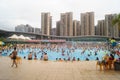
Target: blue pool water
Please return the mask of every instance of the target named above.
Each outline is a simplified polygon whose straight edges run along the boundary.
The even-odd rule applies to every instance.
[[[102,60],[102,58],[105,54],[109,54],[111,53],[107,50],[101,49],[98,50],[97,48],[91,49],[86,49],[83,53],[83,49],[81,48],[76,49],[72,50],[71,48],[71,50],[67,48],[61,49],[61,48],[57,50],[57,49],[50,50],[46,48],[43,50],[42,50],[39,48],[33,48],[35,49],[29,48],[25,48],[27,49],[21,49],[17,50],[18,52],[18,56],[22,57],[22,58],[26,57],[27,60],[28,56],[28,55],[31,51],[33,55],[33,60],[34,58],[34,54],[38,55],[37,56],[37,58],[39,61],[41,57],[44,52],[46,52],[48,56],[48,59],[53,61],[56,60],[57,57],[58,59],[61,58],[62,60],[65,59],[67,60],[69,57],[71,61],[72,60],[74,56],[76,59],[77,61],[77,57],[78,58],[83,61],[86,60],[87,57],[89,60],[96,60],[97,56],[99,59],[100,60]],[[5,50],[2,52],[2,56],[8,56],[12,53],[13,49],[9,50]],[[115,54],[115,58],[118,58],[117,54],[116,56]],[[64,50],[64,52],[62,55],[62,51]],[[95,55],[95,51],[96,53],[98,55]]]

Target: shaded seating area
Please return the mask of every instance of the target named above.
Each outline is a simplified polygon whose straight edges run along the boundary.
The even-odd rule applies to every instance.
[[[17,36],[19,35],[13,34],[12,36],[8,37],[9,39],[18,40],[31,40],[31,38],[23,36],[24,35]]]

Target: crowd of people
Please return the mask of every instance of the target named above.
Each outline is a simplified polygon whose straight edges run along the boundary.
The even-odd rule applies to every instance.
[[[108,44],[106,43],[87,42],[83,42],[79,43],[75,42],[67,42],[69,43],[55,44],[49,44],[51,43],[43,44],[18,44],[15,46],[2,48],[0,51],[1,52],[0,54],[5,56],[9,56],[13,54],[14,55],[20,56],[21,58],[29,60],[42,60],[46,61],[50,60],[55,61],[78,61],[87,60],[85,61],[94,60],[103,61],[103,59],[105,64],[107,58],[102,59],[104,58],[103,57],[107,55],[107,56],[111,57],[112,60],[113,58],[113,54],[112,56],[111,51],[108,50]],[[119,55],[120,51],[119,48],[114,49],[115,52],[114,57],[116,59],[118,59],[120,55],[120,53]],[[16,57],[15,56],[11,57],[13,58],[13,62],[12,67],[15,64],[17,68],[17,65],[15,61]],[[16,50],[17,47],[17,52]]]
[[[26,59],[27,57],[28,59],[28,56],[36,59],[36,58],[38,59],[40,55],[40,60],[42,60],[43,56],[45,53],[54,55],[55,56],[57,55],[55,54],[60,54],[60,56],[58,55],[59,56],[53,59],[59,58],[57,59],[62,58],[62,60],[64,56],[66,56],[70,57],[72,54],[73,56],[72,55],[72,59],[74,57],[76,58],[74,55],[75,54],[79,53],[80,55],[84,54],[89,57],[94,54],[96,57],[100,51],[103,51],[103,53],[109,53],[107,45],[104,43],[65,43],[67,44],[63,43],[65,44],[30,44],[20,45],[22,44],[17,45],[18,56],[19,54],[21,57]],[[4,49],[3,49],[1,53],[4,54],[8,55],[12,52],[14,47],[8,47]]]
[[[31,58],[31,60],[33,59],[37,59],[44,60],[45,57],[43,57],[47,55],[48,57],[46,58],[50,58],[47,60],[56,60],[60,61],[58,60],[62,61],[61,60],[69,61],[73,60],[71,61],[80,60],[80,59],[83,60],[93,60],[88,58],[92,56],[94,57],[98,55],[97,54],[101,51],[100,50],[107,52],[108,52],[107,49],[108,48],[104,45],[105,46],[94,44],[89,44],[85,43],[81,44],[83,43],[77,44],[71,44],[67,43],[69,44],[56,44],[58,45],[54,44],[50,44],[36,45],[35,46],[33,45],[26,45],[26,47],[24,47],[23,52],[20,48],[19,53],[22,54],[26,54],[25,50],[28,49],[30,50],[28,51],[32,51],[28,53],[31,53],[27,56],[24,56],[24,58]],[[85,58],[83,59],[81,59],[80,55],[81,56]],[[95,58],[99,59],[98,57]],[[28,46],[32,46],[30,47]],[[32,47],[32,49],[30,48]]]

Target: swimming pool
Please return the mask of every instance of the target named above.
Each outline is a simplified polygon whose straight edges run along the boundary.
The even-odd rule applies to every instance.
[[[32,54],[32,59],[34,59],[34,54],[36,54],[37,58],[37,60],[40,60],[43,55],[44,52],[47,53],[48,57],[48,61],[49,60],[53,61],[60,58],[63,60],[66,59],[64,60],[68,60],[69,57],[71,61],[72,60],[74,56],[77,61],[78,58],[82,61],[86,60],[87,57],[89,60],[96,60],[96,58],[99,58],[100,62],[101,61],[103,56],[106,54],[110,54],[111,53],[107,50],[100,48],[102,49],[94,48],[89,48],[85,49],[81,48],[72,49],[66,48],[55,48],[51,50],[52,49],[43,48],[45,49],[35,48],[24,48],[26,49],[21,49],[17,50],[18,54],[18,56],[22,57],[22,58],[26,57],[25,59],[29,58],[28,57],[28,55],[31,51],[33,55]],[[11,50],[6,50],[2,51],[2,56],[8,56],[12,53],[13,49],[9,49]],[[116,56],[115,54],[115,58],[118,58],[117,54]]]

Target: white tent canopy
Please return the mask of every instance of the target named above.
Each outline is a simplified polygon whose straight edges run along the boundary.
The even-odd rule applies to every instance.
[[[14,39],[18,39],[18,36],[15,34],[14,34],[11,36],[7,38]]]
[[[26,40],[32,40],[28,37],[25,37]]]
[[[11,35],[13,36],[7,37],[11,39],[15,39],[26,40],[31,40],[31,38],[23,36],[23,35],[18,36],[15,34]]]
[[[20,35],[19,37],[18,35],[18,39],[26,40],[24,39],[26,38],[22,35]]]

